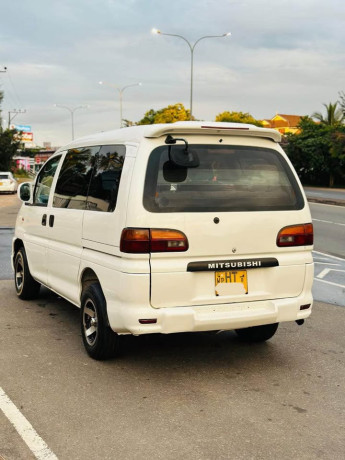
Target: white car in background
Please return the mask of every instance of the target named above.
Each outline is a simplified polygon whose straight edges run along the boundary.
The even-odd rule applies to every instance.
[[[14,177],[11,172],[0,172],[0,192],[6,192],[15,193],[17,192],[18,184],[17,180]]]

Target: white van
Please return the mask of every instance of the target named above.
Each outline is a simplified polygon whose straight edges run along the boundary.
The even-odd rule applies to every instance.
[[[204,122],[179,122],[174,124],[139,126],[103,133],[77,140],[56,152],[41,169],[34,184],[21,184],[18,194],[23,203],[17,218],[12,257],[17,295],[23,299],[31,299],[38,295],[41,284],[81,308],[81,331],[86,350],[93,359],[106,359],[117,352],[121,335],[234,329],[242,340],[265,341],[273,336],[280,321],[296,321],[300,324],[310,315],[312,306],[313,262],[312,258],[313,230],[309,208],[299,180],[290,162],[279,145],[280,135],[277,131],[244,124]]]

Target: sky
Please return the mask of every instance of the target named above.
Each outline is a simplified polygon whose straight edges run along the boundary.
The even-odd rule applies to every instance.
[[[185,41],[177,37],[151,34],[151,28],[157,28],[163,33],[181,35],[193,45],[200,37],[207,35],[221,35],[230,31],[232,36],[200,40],[194,49],[193,114],[197,119],[211,121],[222,111],[237,111],[248,112],[258,119],[271,118],[277,113],[301,115],[308,115],[324,109],[323,104],[339,100],[339,91],[345,91],[345,2],[340,0],[187,0],[0,0],[0,71],[6,66],[8,72],[0,72],[0,90],[4,92],[2,107],[3,124],[7,126],[8,110],[26,110],[13,118],[13,123],[31,125],[35,143],[42,146],[45,141],[56,147],[71,141],[71,113],[53,104],[63,105],[72,109],[85,105],[74,112],[75,138],[89,134],[118,128],[120,124],[120,106],[118,89],[141,82],[141,86],[131,86],[123,91],[123,118],[133,121],[139,121],[149,109],[158,110],[171,104],[182,103],[188,109],[190,102],[190,49]],[[107,83],[99,86],[99,80]]]

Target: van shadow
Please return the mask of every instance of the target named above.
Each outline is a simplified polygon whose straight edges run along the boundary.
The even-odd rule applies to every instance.
[[[264,343],[248,344],[240,341],[234,331],[218,331],[168,334],[151,334],[138,336],[124,335],[120,336],[120,349],[119,354],[116,358],[103,362],[104,367],[134,367],[138,369],[157,368],[161,371],[165,368],[174,369],[185,368],[187,365],[196,368],[214,369],[226,366],[241,367],[256,366],[281,366],[291,358],[284,344],[285,337],[279,337],[279,327],[276,336],[270,341]],[[52,316],[57,322],[57,328],[61,328],[60,334],[69,335],[68,340],[73,342],[76,349],[80,347],[81,359],[85,359],[80,330],[80,311],[81,310],[47,289],[43,288],[40,297],[35,303],[40,307],[44,307],[46,315]]]

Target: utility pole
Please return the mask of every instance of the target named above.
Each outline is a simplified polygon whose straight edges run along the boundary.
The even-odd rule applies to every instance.
[[[10,126],[12,121],[16,116],[18,114],[26,113],[26,110],[24,109],[13,109],[13,110],[8,112],[8,129],[10,129]],[[11,115],[11,114],[13,114],[12,118]]]
[[[0,109],[0,134],[2,131],[2,120],[1,111],[1,107]],[[7,72],[7,67],[4,66],[3,69],[0,69],[0,73],[3,73]]]

